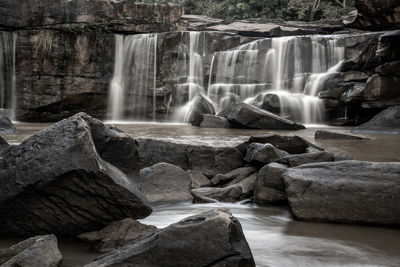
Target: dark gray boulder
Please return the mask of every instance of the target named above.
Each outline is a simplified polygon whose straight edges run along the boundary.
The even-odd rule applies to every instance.
[[[394,75],[387,75],[373,74],[368,80],[366,84],[365,88],[362,92],[362,106],[368,108],[385,108],[397,105],[400,105],[400,97],[398,91],[398,85],[400,82],[400,76]]]
[[[236,127],[243,128],[260,129],[283,130],[297,130],[306,128],[302,125],[286,119],[272,113],[248,104],[242,102],[231,106],[229,112],[226,112],[226,118]]]
[[[394,107],[390,107],[379,113],[375,116],[369,121],[357,127],[350,130],[355,133],[381,133],[396,134],[400,134],[400,106],[396,106]]]
[[[278,161],[290,154],[285,151],[278,149],[272,145],[270,144],[251,143],[251,144],[247,146],[247,152],[245,157],[245,161],[252,164],[256,166],[262,166],[269,163]]]
[[[236,202],[245,199],[247,199],[253,196],[255,181],[256,181],[257,173],[254,173],[244,178],[238,182],[233,183],[233,182],[228,183],[225,187],[206,187],[190,190],[194,198],[194,202],[206,203],[213,202]]]
[[[10,147],[9,143],[2,137],[0,135],[0,152],[4,150],[9,147]]]
[[[261,144],[269,143],[281,150],[283,150],[291,154],[298,154],[307,152],[307,148],[312,147],[318,150],[323,150],[323,149],[301,137],[296,135],[292,136],[284,136],[276,134],[266,134],[262,135],[256,136],[251,136],[247,142],[247,144],[256,143],[263,143]]]
[[[314,138],[317,139],[331,139],[350,140],[369,140],[369,138],[348,134],[334,132],[321,130],[316,130]]]
[[[249,267],[255,265],[250,249],[244,235],[239,221],[226,209],[219,209],[210,211],[197,215],[189,217],[167,227],[152,235],[143,238],[139,240],[107,254],[84,266],[86,267],[103,266],[196,266],[244,266]]]
[[[303,220],[354,223],[367,223],[393,225],[400,225],[400,163],[380,163],[356,161],[341,161],[339,162],[310,164],[294,168],[290,168],[283,175],[283,179],[285,184],[288,199],[291,210],[295,218]]]
[[[287,170],[287,166],[277,163],[270,163],[259,170],[256,181],[254,189],[254,202],[262,204],[273,203],[278,204],[286,201],[286,196],[285,189],[282,178],[282,174]]]
[[[149,235],[157,231],[157,227],[149,225],[145,225],[131,218],[127,218],[122,220],[114,222],[99,231],[84,233],[78,236],[77,239],[84,242],[91,244],[91,249],[95,251],[102,252],[107,252],[126,245],[131,242],[144,236]]]
[[[148,167],[161,162],[169,163],[180,167],[185,170],[189,169],[203,172],[207,176],[213,176],[219,173],[225,173],[243,166],[243,155],[237,148],[231,147],[218,147],[198,145],[179,144],[160,140],[144,139],[140,140],[137,140],[136,153],[140,167],[141,168]]]
[[[203,114],[203,119],[200,125],[200,127],[209,128],[230,128],[230,124],[228,120],[227,119],[223,117],[205,114]]]
[[[304,164],[320,162],[329,162],[334,160],[334,157],[332,153],[324,151],[317,151],[319,152],[314,152],[308,153],[289,155],[282,158],[279,162],[288,166],[293,167],[299,166]]]
[[[211,115],[215,115],[215,111],[214,107],[212,103],[207,97],[203,95],[199,95],[194,99],[188,114],[187,121],[191,124],[195,126],[200,126],[203,120],[203,115],[206,114]]]
[[[5,115],[0,115],[0,134],[12,134],[16,132],[17,131],[15,127],[8,117],[4,116]]]
[[[378,73],[384,75],[395,75],[400,76],[400,60],[396,60],[398,61],[388,62],[386,63],[377,67],[375,70]]]
[[[202,187],[208,187],[212,185],[211,181],[201,172],[199,171],[188,170],[188,173],[191,179],[191,189],[194,189]]]
[[[116,220],[129,217],[136,218],[144,218],[152,212],[150,205],[142,194],[123,172],[102,158],[97,146],[102,147],[101,141],[121,139],[119,140],[131,139],[128,135],[105,126],[99,121],[81,113],[61,121],[29,138],[17,146],[11,147],[3,152],[0,167],[0,179],[2,186],[0,190],[0,236],[27,236],[36,234],[51,233],[63,235],[76,235],[83,232],[96,230]]]
[[[29,266],[50,267],[56,267],[60,266],[62,260],[62,256],[58,248],[56,235],[43,235],[29,238],[14,245],[7,249],[0,251],[0,266],[5,267]]]
[[[180,167],[166,163],[158,163],[150,167],[145,168],[141,170],[139,176],[133,178],[133,180],[143,194],[145,195],[149,202],[153,203],[172,202],[192,201],[192,197],[189,191],[191,187],[191,178],[189,174]]]

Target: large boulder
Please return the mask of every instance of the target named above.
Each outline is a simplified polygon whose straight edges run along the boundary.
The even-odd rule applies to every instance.
[[[248,104],[242,102],[231,106],[229,111],[226,114],[226,118],[235,126],[241,128],[261,129],[280,130],[297,130],[306,128],[302,125],[286,119],[272,113]]]
[[[307,153],[300,154],[288,155],[282,158],[279,162],[288,166],[293,167],[299,166],[304,164],[320,162],[329,162],[334,160],[334,156],[332,153],[324,151],[319,151],[315,152]]]
[[[396,106],[394,107],[390,107],[379,113],[369,121],[357,127],[352,129],[352,132],[359,133],[383,133],[400,134],[400,106]]]
[[[158,163],[150,167],[145,168],[141,170],[139,176],[133,178],[134,182],[139,188],[141,192],[145,195],[149,202],[153,203],[172,202],[192,201],[192,197],[189,190],[191,189],[191,178],[189,174],[180,167],[166,163]]]
[[[73,1],[55,0],[41,0],[33,2],[26,0],[15,1],[11,0],[5,0],[0,3],[0,25],[11,27],[18,27],[51,26],[63,24],[84,23],[100,27],[113,27],[111,29],[140,32],[168,31],[174,23],[176,23],[183,14],[183,7],[176,5],[166,5],[138,4],[133,1],[125,0],[114,1],[100,0],[93,1],[77,0]]]
[[[213,105],[211,101],[205,96],[201,94],[194,99],[192,103],[188,114],[186,119],[185,120],[191,124],[195,126],[200,126],[204,118],[203,117],[204,114],[209,115],[215,115],[215,110]]]
[[[396,105],[400,105],[400,95],[398,86],[400,82],[400,76],[392,75],[387,75],[373,74],[368,80],[366,84],[365,88],[362,92],[362,102],[363,107],[370,108],[384,108]]]
[[[341,162],[323,163],[316,163],[288,169],[283,175],[285,185],[290,207],[295,218],[303,220],[316,221],[324,221],[354,223],[368,223],[394,225],[400,226],[400,163],[379,163],[356,161],[339,161]]]
[[[86,267],[103,266],[193,266],[244,266],[249,267],[255,265],[251,252],[244,235],[239,221],[227,210],[219,209],[186,218],[179,222],[171,225],[152,235],[139,240],[107,254],[84,266]]]
[[[258,171],[257,179],[255,184],[254,193],[254,202],[262,204],[271,203],[279,204],[286,201],[285,187],[282,180],[282,174],[287,170],[287,166],[277,163],[271,163],[266,165]]]
[[[62,260],[62,256],[58,248],[56,235],[43,235],[41,236],[35,236],[20,242],[7,249],[0,251],[0,266],[5,267],[29,266],[52,267],[56,267],[60,266]]]
[[[373,30],[379,30],[398,29],[400,26],[400,3],[396,0],[355,0],[355,6],[357,10],[351,12],[348,16],[343,22],[345,26],[350,27]]]
[[[83,113],[79,113],[73,117],[63,120],[44,130],[26,140],[18,146],[11,147],[3,152],[0,167],[0,179],[2,186],[0,190],[0,236],[22,236],[47,233],[51,233],[63,235],[75,235],[83,232],[96,230],[116,220],[129,217],[136,218],[143,218],[149,215],[152,210],[146,199],[125,174],[105,160],[118,152],[120,146],[113,147],[109,146],[115,143],[126,144],[133,140],[126,134],[105,126],[99,121]]]
[[[91,249],[95,251],[101,252],[105,252],[110,251],[128,244],[137,239],[155,232],[158,230],[155,226],[141,224],[141,223],[131,218],[127,218],[122,220],[114,222],[99,231],[90,232],[81,234],[77,238],[81,241],[86,242],[91,244]]]
[[[15,127],[8,117],[4,116],[5,115],[0,115],[0,134],[12,134],[16,132],[17,131]]]
[[[140,139],[136,141],[137,146],[134,154],[138,156],[138,162],[141,168],[148,167],[161,162],[169,163],[180,167],[185,170],[189,169],[203,172],[207,176],[213,176],[219,173],[225,173],[243,166],[243,154],[239,149],[232,147],[220,147],[180,144],[160,140],[146,139]]]
[[[369,138],[348,134],[334,132],[330,131],[319,130],[315,131],[314,139],[331,139],[350,140],[369,140]]]

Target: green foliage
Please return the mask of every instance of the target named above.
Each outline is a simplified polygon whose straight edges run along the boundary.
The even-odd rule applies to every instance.
[[[172,3],[182,5],[185,9],[186,14],[199,14],[217,18],[228,19],[239,19],[258,18],[277,19],[292,20],[309,21],[312,16],[314,20],[321,19],[341,19],[350,11],[354,8],[354,0],[321,0],[318,6],[313,12],[313,8],[315,0],[143,0],[140,2],[149,3]]]

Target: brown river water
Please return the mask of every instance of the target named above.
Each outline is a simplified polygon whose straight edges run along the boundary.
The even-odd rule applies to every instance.
[[[257,266],[400,266],[400,229],[352,225],[315,223],[295,221],[286,207],[260,206],[249,204],[233,203],[220,203],[216,204],[186,204],[155,207],[153,214],[140,221],[160,227],[164,227],[188,216],[214,208],[225,207],[230,208],[232,212],[241,222],[245,235],[252,250]],[[328,151],[335,153],[345,153],[358,160],[377,161],[400,161],[400,135],[364,134],[372,140],[314,140],[314,133],[316,129],[321,129],[343,133],[349,133],[350,128],[336,127],[311,126],[304,130],[296,131],[274,131],[230,129],[211,129],[199,128],[181,124],[135,123],[114,124],[136,138],[151,138],[167,140],[174,142],[218,146],[233,146],[246,140],[252,135],[259,135],[273,132],[283,135],[298,135],[303,137]],[[58,242],[63,256],[63,266],[81,266],[99,255],[89,251],[87,245],[71,240],[62,239]],[[18,144],[33,134],[50,125],[46,124],[17,123],[16,127],[20,131],[16,134],[3,136],[8,142]],[[0,239],[0,249],[9,247],[20,239]]]

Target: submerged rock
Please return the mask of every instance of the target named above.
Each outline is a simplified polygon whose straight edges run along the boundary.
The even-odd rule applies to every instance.
[[[239,221],[226,209],[218,209],[189,217],[167,227],[152,235],[142,238],[123,247],[107,254],[84,266],[86,267],[103,266],[193,266],[255,266],[254,260],[247,242],[244,235]]]
[[[257,173],[253,173],[237,182],[231,182],[227,184],[227,186],[221,188],[217,187],[206,187],[190,190],[194,198],[194,202],[206,203],[213,202],[236,202],[240,200],[246,199],[252,196],[257,175]]]
[[[351,223],[368,223],[394,225],[400,225],[400,185],[399,181],[400,177],[400,163],[379,163],[356,161],[341,161],[339,162],[310,164],[294,168],[288,169],[283,175],[285,185],[290,207],[295,218],[303,220],[340,222]]]
[[[348,134],[332,132],[321,130],[316,130],[314,138],[317,139],[332,139],[351,140],[369,140],[369,138]]]
[[[41,236],[35,236],[20,242],[5,250],[0,250],[0,266],[7,267],[16,266],[27,266],[50,267],[56,267],[60,266],[62,260],[62,256],[58,248],[56,235],[43,235]]]
[[[131,139],[128,135],[105,126],[99,121],[83,113],[79,113],[74,116],[59,122],[29,138],[19,145],[11,147],[2,153],[2,160],[0,166],[0,180],[3,185],[0,190],[0,236],[22,236],[46,233],[51,233],[63,235],[75,235],[83,232],[96,230],[116,220],[129,217],[136,218],[143,218],[149,215],[152,210],[144,196],[126,176],[123,172],[102,158],[103,146],[117,140]],[[118,149],[118,147],[109,147],[104,155],[108,158],[113,149]]]
[[[280,163],[293,167],[299,166],[304,164],[320,162],[329,162],[334,160],[334,157],[332,153],[324,151],[317,151],[319,152],[315,152],[307,153],[290,155],[283,157],[280,161]]]
[[[306,128],[302,125],[286,119],[272,113],[242,102],[231,106],[230,110],[226,113],[226,117],[234,126],[243,128],[260,129],[283,130],[297,130]]]
[[[271,203],[281,203],[286,200],[286,196],[285,189],[282,178],[282,174],[287,170],[287,166],[277,163],[270,163],[259,170],[257,177],[254,190],[254,202],[262,204]]]
[[[191,187],[191,178],[188,173],[178,166],[166,163],[158,163],[152,166],[142,169],[138,177],[134,177],[133,180],[143,194],[145,195],[149,202],[153,203],[170,202],[192,201],[192,197],[189,191]]]
[[[383,133],[396,134],[400,134],[400,106],[396,106],[394,107],[390,107],[379,113],[375,116],[369,121],[357,127],[350,130],[355,133]]]
[[[16,132],[17,131],[15,127],[8,117],[4,116],[5,115],[0,115],[0,134],[12,134]]]
[[[76,237],[80,240],[91,244],[91,249],[100,252],[105,252],[110,251],[128,244],[137,239],[155,232],[158,230],[155,226],[141,224],[141,223],[131,218],[127,218],[120,221],[114,222],[99,231],[84,233]]]

